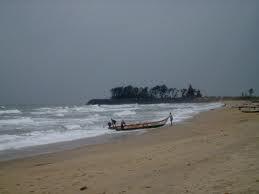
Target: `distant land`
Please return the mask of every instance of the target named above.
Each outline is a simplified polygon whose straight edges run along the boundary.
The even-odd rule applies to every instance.
[[[213,96],[209,97],[203,95],[199,89],[194,89],[190,83],[189,88],[176,89],[178,88],[169,88],[165,85],[158,85],[154,87],[150,88],[146,87],[136,87],[129,85],[125,87],[123,86],[112,88],[110,91],[112,96],[108,99],[91,99],[85,104],[90,105],[106,105],[127,104],[147,104],[170,103],[186,103],[213,102],[221,100],[258,100],[258,97],[253,96],[254,92],[252,88],[246,92],[242,92],[241,96],[231,97],[217,97]]]
[[[189,103],[194,102],[198,103],[205,102],[213,102],[218,101],[222,98],[218,97],[201,97],[203,98],[187,99],[180,99],[182,98],[176,99],[131,99],[92,99],[87,102],[87,105],[110,105],[127,104],[150,104],[169,103]]]

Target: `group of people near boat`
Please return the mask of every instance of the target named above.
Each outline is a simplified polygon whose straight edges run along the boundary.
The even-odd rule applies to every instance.
[[[108,127],[111,128],[113,127],[114,129],[116,126],[117,121],[111,118],[111,122],[108,122]],[[124,120],[122,120],[121,123],[121,129],[123,129],[126,124]]]
[[[108,122],[108,127],[111,128],[115,128],[116,126],[117,121],[111,118],[111,120],[112,121]],[[171,127],[173,123],[173,117],[171,112],[170,112],[169,116]],[[125,129],[124,128],[126,124],[124,120],[122,120],[121,123],[121,129]]]

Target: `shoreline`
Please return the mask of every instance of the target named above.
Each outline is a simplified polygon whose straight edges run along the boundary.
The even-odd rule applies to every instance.
[[[128,138],[119,138],[113,142],[86,146],[70,150],[2,162],[0,162],[0,193],[94,193],[98,194],[125,193],[206,193],[259,193],[259,155],[258,151],[259,145],[258,138],[259,114],[246,114],[234,109],[224,107],[201,113],[192,118],[173,126],[152,130],[142,135]]]
[[[23,148],[12,150],[8,150],[0,151],[0,162],[10,161],[11,160],[24,159],[36,156],[44,155],[49,154],[54,154],[65,151],[69,151],[83,147],[94,145],[110,143],[117,141],[119,139],[131,138],[132,136],[143,135],[141,134],[148,132],[145,130],[139,131],[135,130],[137,131],[122,132],[117,134],[105,134],[93,137],[87,137],[79,139],[68,141],[53,143],[41,145],[25,147]]]
[[[125,131],[118,131],[118,134],[105,134],[93,137],[85,137],[85,138],[68,141],[53,143],[41,145],[27,147],[16,150],[6,150],[0,152],[0,167],[2,163],[15,161],[31,159],[39,157],[47,157],[51,155],[60,154],[67,152],[71,152],[82,149],[87,149],[88,147],[103,146],[111,144],[115,144],[120,143],[124,141],[132,141],[134,137],[137,138],[141,138],[147,136],[152,136],[152,134],[158,132],[158,134],[162,130],[169,130],[173,127],[178,127],[185,124],[190,122],[200,115],[210,111],[216,110],[212,109],[210,110],[201,112],[191,117],[179,122],[173,123],[173,126],[170,126],[170,124],[166,124],[165,126],[157,128],[144,129]],[[7,158],[1,158],[1,156],[9,155],[9,151],[11,156],[7,156]],[[215,109],[221,109],[221,107]],[[6,151],[8,153],[2,153]],[[42,150],[39,152],[37,151]],[[88,142],[85,141],[88,140]]]
[[[121,138],[123,139],[135,137],[134,136],[142,135],[146,133],[153,132],[153,130],[160,130],[158,129],[154,129],[150,128],[152,129],[144,129],[125,131],[113,132],[99,135],[91,137],[85,137],[78,139],[71,140],[52,143],[23,147],[17,149],[13,149],[1,150],[0,153],[0,161],[5,161],[36,156],[41,155],[61,152],[62,151],[67,151],[90,145],[103,144],[116,141]],[[211,109],[209,110],[203,110],[194,114],[195,115],[189,116],[190,117],[182,120],[178,120],[174,122],[174,126],[194,118],[195,116],[200,114],[204,112],[210,111]],[[161,128],[165,128],[170,127],[169,122],[164,126]],[[214,109],[219,109],[223,107],[221,106]]]
[[[158,128],[143,129],[126,131],[120,131],[116,133],[110,134],[105,134],[93,137],[87,137],[79,139],[68,141],[53,143],[41,145],[27,147],[15,150],[8,150],[0,151],[0,163],[9,161],[29,158],[51,154],[57,154],[61,152],[71,151],[89,146],[102,145],[111,143],[115,143],[122,140],[129,139],[147,134],[147,133],[151,133],[155,130],[161,130],[172,127],[167,123],[165,126]],[[195,117],[203,112],[196,114],[192,117],[179,122],[174,123],[173,126],[177,126],[195,118]]]

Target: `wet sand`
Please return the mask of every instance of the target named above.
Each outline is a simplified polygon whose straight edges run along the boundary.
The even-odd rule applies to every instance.
[[[113,142],[96,145],[90,145],[72,150],[15,160],[0,162],[0,194],[29,193],[80,193],[103,194],[130,193],[134,194],[151,193],[233,193],[259,193],[259,113],[247,114],[236,109],[232,109],[227,107],[202,113],[187,121],[170,127],[154,129],[147,133],[139,136],[120,138]]]

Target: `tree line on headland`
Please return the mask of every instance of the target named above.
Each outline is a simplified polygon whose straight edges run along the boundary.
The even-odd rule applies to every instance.
[[[166,99],[187,98],[197,98],[202,97],[201,91],[198,89],[193,88],[191,84],[190,84],[188,88],[176,89],[178,88],[169,88],[165,85],[158,85],[151,88],[145,87],[134,87],[130,85],[129,85],[125,87],[122,86],[113,88],[110,90],[111,94],[111,99],[133,99],[131,98],[138,99]]]
[[[254,96],[255,90],[251,88],[245,92],[242,92],[242,96],[212,96],[208,97],[208,96],[204,97],[200,90],[200,89],[193,88],[191,84],[186,88],[179,89],[177,88],[169,88],[165,85],[158,85],[150,88],[148,87],[135,87],[131,85],[115,87],[110,90],[112,96],[108,99],[92,99],[87,102],[88,105],[100,104],[120,104],[137,103],[141,104],[162,103],[180,103],[185,102],[183,103],[192,102],[214,102],[220,100],[244,100],[259,101],[259,97]]]
[[[169,88],[165,85],[158,85],[150,88],[148,87],[135,87],[130,85],[124,86],[115,87],[110,90],[111,94],[110,99],[95,99],[89,100],[87,104],[119,104],[138,103],[143,104],[158,103],[162,103],[185,102],[202,102],[207,101],[213,99],[202,98],[202,94],[200,90],[193,88],[191,83],[188,88],[184,88],[180,89],[176,88]]]

